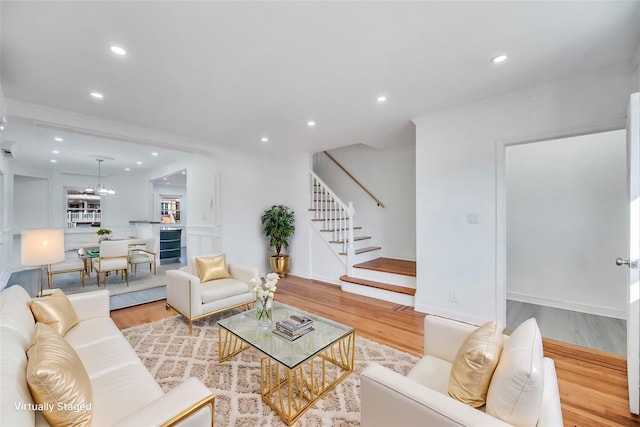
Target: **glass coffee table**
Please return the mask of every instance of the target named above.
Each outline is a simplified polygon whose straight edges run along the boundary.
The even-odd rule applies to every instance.
[[[261,360],[260,390],[262,398],[283,420],[288,425],[293,424],[305,411],[347,377],[354,369],[355,341],[355,332],[353,328],[303,311],[294,307],[273,301],[273,319],[274,323],[294,315],[301,315],[312,319],[314,330],[292,342],[271,332],[273,326],[264,327],[257,324],[255,309],[247,311],[218,321],[219,337],[219,361],[224,362],[247,348],[253,347],[265,355]]]

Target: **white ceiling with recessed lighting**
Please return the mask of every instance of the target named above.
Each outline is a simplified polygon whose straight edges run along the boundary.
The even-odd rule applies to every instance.
[[[180,155],[165,144],[159,148],[68,132],[59,146],[51,142],[56,133],[53,128],[33,126],[33,121],[12,116],[12,104],[32,104],[185,137],[193,147],[209,150],[219,144],[259,150],[298,152],[312,152],[359,143],[377,147],[390,147],[415,141],[411,118],[611,67],[629,67],[640,43],[640,1],[463,2],[393,1],[330,2],[116,1],[1,1],[0,8],[1,29],[0,72],[8,124],[1,139],[12,141],[16,158],[49,162],[52,149],[60,150],[59,158],[73,155],[95,165],[94,156],[111,156],[124,169],[123,151],[127,160],[161,163]],[[508,60],[493,65],[490,59],[506,53]],[[125,50],[125,55],[113,52],[112,45]],[[102,100],[91,96],[92,91],[103,95]],[[160,152],[154,160],[149,153]]]

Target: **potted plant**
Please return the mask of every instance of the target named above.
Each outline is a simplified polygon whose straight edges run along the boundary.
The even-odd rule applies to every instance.
[[[270,263],[273,271],[283,277],[288,273],[289,265],[289,255],[281,254],[282,248],[288,249],[289,245],[288,241],[295,231],[294,220],[294,212],[284,205],[274,205],[269,209],[265,210],[261,218],[261,222],[264,227],[263,231],[269,239],[269,246],[275,248],[277,254],[270,256]]]
[[[108,240],[110,235],[112,232],[112,230],[104,228],[100,228],[96,232],[100,241],[104,240]]]

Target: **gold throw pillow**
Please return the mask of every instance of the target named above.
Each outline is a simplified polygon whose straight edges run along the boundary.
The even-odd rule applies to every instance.
[[[26,376],[28,385],[35,403],[42,407],[42,414],[51,426],[90,426],[92,415],[92,392],[90,380],[84,366],[76,353],[63,337],[46,324],[37,323],[27,354],[28,359]]]
[[[493,321],[486,324],[472,332],[463,343],[459,350],[453,363],[448,386],[448,394],[452,397],[475,408],[483,406],[486,402],[487,393],[492,376],[497,366],[503,346],[503,340],[502,329],[497,321]]]
[[[231,277],[228,271],[226,261],[226,256],[223,254],[212,258],[210,257],[197,257],[196,260],[198,275],[201,282],[206,282],[211,280],[222,279]]]
[[[31,300],[30,307],[36,321],[44,323],[50,326],[63,337],[69,329],[78,324],[78,319],[76,313],[66,295],[59,289],[57,289],[49,296],[38,298]]]

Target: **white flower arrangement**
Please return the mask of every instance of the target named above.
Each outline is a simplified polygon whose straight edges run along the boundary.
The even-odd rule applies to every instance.
[[[257,318],[259,321],[264,320],[270,320],[272,302],[277,288],[277,283],[279,279],[279,275],[276,273],[268,273],[265,278],[259,277],[255,277],[250,281],[253,286],[253,290],[256,296],[257,308]]]

